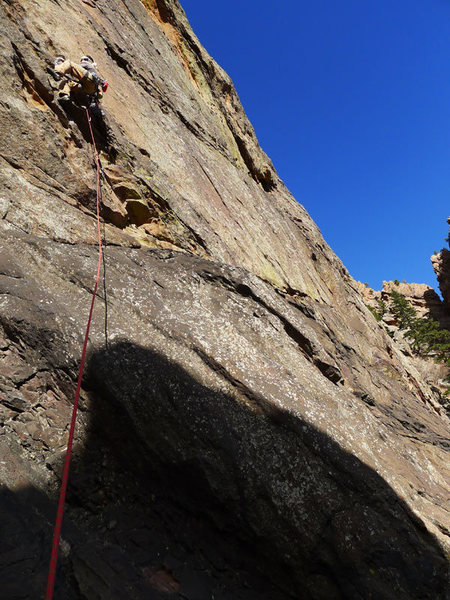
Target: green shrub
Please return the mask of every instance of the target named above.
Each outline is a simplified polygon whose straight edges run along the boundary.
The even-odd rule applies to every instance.
[[[387,306],[385,302],[381,299],[379,299],[377,300],[378,306],[378,312],[380,316],[380,319],[384,316],[387,311]]]
[[[367,306],[367,307],[371,312],[374,316],[377,321],[381,321],[383,317],[387,310],[387,306],[385,302],[381,299],[377,299],[378,309],[374,308],[375,307]]]
[[[368,306],[367,307],[373,315],[377,321],[381,321],[382,317],[379,313],[374,307]]]

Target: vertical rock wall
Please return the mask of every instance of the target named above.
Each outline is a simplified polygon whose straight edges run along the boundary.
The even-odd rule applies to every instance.
[[[450,251],[444,247],[441,252],[431,257],[432,264],[438,280],[440,289],[448,312],[450,312]],[[446,221],[450,226],[450,216]],[[450,229],[449,232],[449,236],[446,240],[450,240]]]
[[[4,598],[39,597],[44,587],[51,531],[84,328],[96,266],[93,156],[84,112],[74,106],[64,110],[53,100],[57,85],[45,71],[54,55],[93,55],[110,86],[103,103],[105,118],[95,129],[104,171],[103,202],[105,269],[96,304],[66,512],[56,598],[155,598],[224,599],[445,598],[448,544],[448,422],[431,388],[368,311],[358,288],[300,204],[290,195],[259,145],[228,76],[204,51],[176,0],[8,0],[0,5],[1,55],[0,244],[0,355],[0,482],[0,571]]]

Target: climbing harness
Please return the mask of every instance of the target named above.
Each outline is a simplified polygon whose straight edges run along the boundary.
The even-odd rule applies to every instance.
[[[95,91],[91,94],[86,94],[88,101],[88,105],[96,103],[103,98],[103,94],[107,91],[109,85],[107,80],[105,80],[96,73],[85,68],[86,72],[79,80],[68,74],[60,74],[50,67],[47,67],[47,71],[56,81],[60,81],[62,79],[66,79],[76,84],[82,92],[83,86],[83,82],[88,79],[95,84]]]
[[[45,600],[52,600],[54,591],[58,553],[61,535],[61,531],[68,480],[78,405],[87,347],[95,299],[97,292],[102,262],[102,244],[100,222],[100,200],[101,194],[100,181],[101,167],[92,126],[90,113],[88,107],[86,107],[86,113],[90,132],[92,140],[96,165],[96,196],[98,247],[98,264],[95,284],[93,290],[90,309],[85,334],[73,407],[63,471],[59,498],[53,535],[51,555],[46,589]]]

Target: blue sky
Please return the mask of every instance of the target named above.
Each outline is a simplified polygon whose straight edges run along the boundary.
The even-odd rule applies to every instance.
[[[444,246],[448,231],[450,183],[450,2],[445,0],[284,0],[280,4],[263,0],[180,0],[195,32],[208,51],[232,78],[244,107],[261,144],[295,198],[306,208],[320,228],[325,238],[355,278],[379,289],[383,280],[397,279],[438,286],[428,257]]]

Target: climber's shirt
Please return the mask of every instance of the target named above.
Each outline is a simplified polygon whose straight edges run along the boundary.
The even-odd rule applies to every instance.
[[[68,60],[54,67],[55,72],[62,76],[66,75],[72,78],[68,80],[64,80],[63,85],[59,92],[62,94],[70,94],[70,92],[92,95],[97,91],[98,85],[96,76],[81,66]]]

